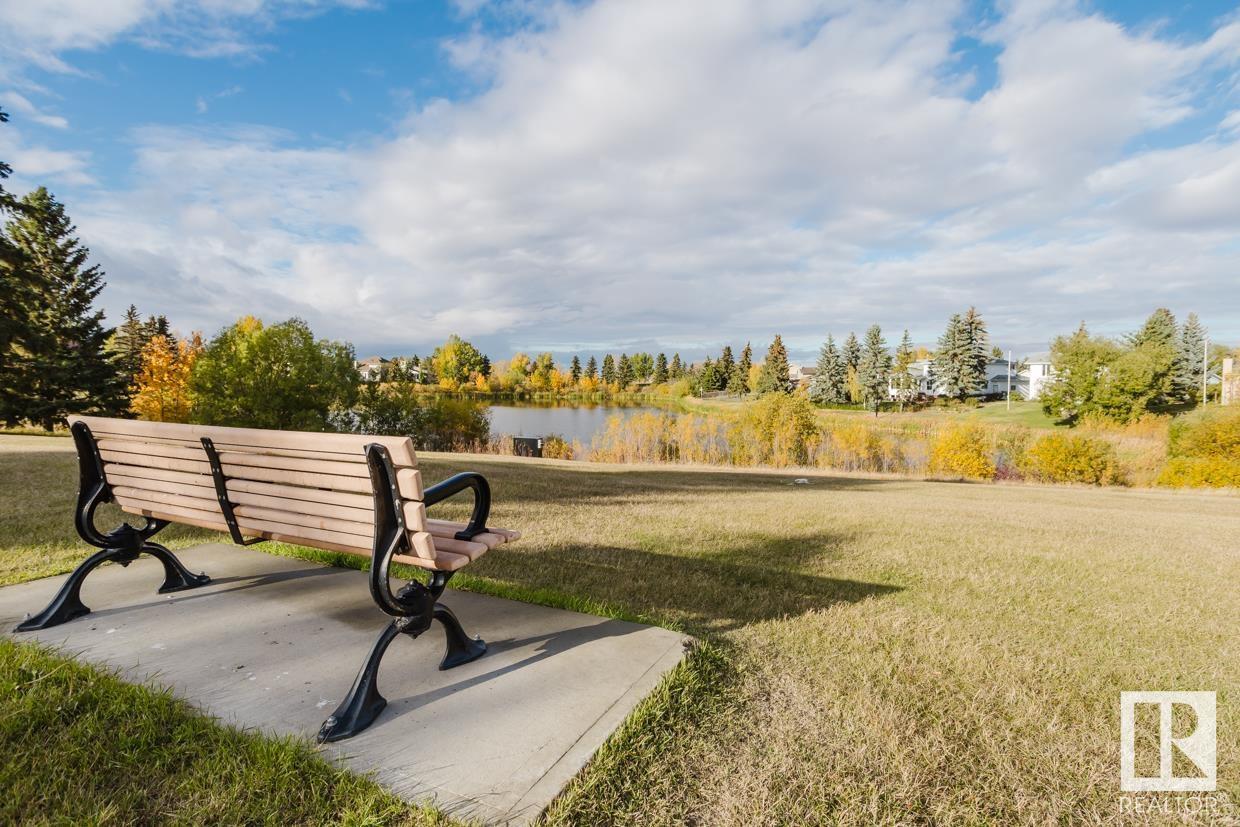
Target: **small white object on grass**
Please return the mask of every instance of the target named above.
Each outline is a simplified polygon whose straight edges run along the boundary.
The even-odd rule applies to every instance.
[[[805,485],[809,484],[809,480],[806,478],[795,478],[792,484],[797,485]]]

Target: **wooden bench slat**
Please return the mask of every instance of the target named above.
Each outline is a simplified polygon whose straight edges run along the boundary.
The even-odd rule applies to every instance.
[[[334,455],[337,459],[333,461],[219,450],[219,446],[215,446],[220,457],[221,465],[225,470],[227,476],[238,478],[247,478],[249,468],[279,469],[365,478],[369,487],[369,469],[364,455],[359,455],[355,461],[341,461],[345,455]]]
[[[294,527],[298,529],[314,529],[330,531],[363,537],[369,542],[373,541],[373,522],[357,522],[328,516],[297,513],[254,505],[234,505],[233,511],[240,525],[249,520],[266,521]]]
[[[464,528],[466,524],[437,519],[427,519],[427,530],[436,535],[442,535],[451,536]],[[509,542],[519,539],[521,535],[519,531],[488,526],[488,531],[502,537]]]
[[[213,513],[219,511],[219,505],[212,489],[199,488],[194,490],[202,492],[202,496],[152,490],[140,487],[114,486],[112,492],[118,502],[125,502],[133,504],[172,505]],[[223,519],[221,511],[219,519]]]
[[[154,508],[148,503],[118,498],[117,503],[123,510],[132,513],[191,525],[202,528],[224,532],[229,531],[220,512],[211,512],[171,505],[161,504]]]
[[[362,454],[367,444],[378,443],[386,446],[396,467],[416,467],[416,459],[411,440],[407,437],[287,431],[165,423],[86,416],[73,416],[69,422],[82,421],[98,436],[103,435],[162,437],[176,439],[209,437],[215,442],[228,445],[299,449],[355,455]]]
[[[104,467],[105,479],[111,484],[138,484],[151,480],[158,480],[169,484],[213,488],[214,484],[210,474],[196,474],[163,469],[144,468],[112,463],[106,463]]]
[[[471,561],[476,560],[489,550],[488,546],[480,542],[458,540],[448,537],[433,536],[436,555],[447,553],[464,555]]]
[[[146,456],[159,456],[191,460],[205,461],[206,458],[201,444],[195,445],[188,443],[175,444],[171,443],[156,443],[126,440],[108,437],[97,438],[97,445],[101,451],[109,451]]]
[[[105,462],[109,462],[143,468],[150,468],[179,471],[210,475],[210,466],[205,457],[201,460],[180,459],[148,454],[129,453],[100,449],[100,455]]]
[[[355,522],[373,523],[373,508],[362,509],[328,503],[286,498],[235,490],[229,485],[229,500],[235,506],[246,505],[304,515],[323,516]]]
[[[226,484],[231,498],[236,493],[250,493],[293,500],[300,500],[309,503],[320,503],[337,505],[352,508],[373,510],[373,495],[369,493],[365,494],[289,485],[252,480],[229,479]]]

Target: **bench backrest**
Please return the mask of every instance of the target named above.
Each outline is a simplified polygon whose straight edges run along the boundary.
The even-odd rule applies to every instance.
[[[202,437],[212,441],[226,479],[227,496],[242,534],[325,549],[370,555],[373,547],[373,490],[365,453],[367,444],[384,444],[392,460],[411,546],[421,565],[436,560],[436,546],[427,528],[422,479],[410,438],[326,433],[296,432],[151,422],[97,417],[71,417],[88,425],[103,461],[105,478],[117,503],[127,512],[228,532]]]

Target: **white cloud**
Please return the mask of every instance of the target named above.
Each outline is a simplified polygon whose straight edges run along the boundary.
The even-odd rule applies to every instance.
[[[37,123],[57,129],[67,129],[69,125],[67,119],[61,116],[49,114],[40,110],[26,97],[15,91],[8,91],[0,94],[0,102],[13,112],[18,113]]]
[[[932,338],[949,313],[976,303],[1005,340],[1038,342],[1087,318],[1105,329],[1129,326],[1160,302],[1199,311],[1216,333],[1240,337],[1240,310],[1234,288],[1240,161],[1228,119],[1218,133],[1176,147],[1131,152],[1130,146],[1194,114],[1209,76],[1237,59],[1236,23],[1200,41],[1133,32],[1069,3],[1012,3],[982,36],[999,49],[996,86],[975,101],[962,94],[955,40],[973,26],[959,2],[601,0],[591,5],[525,4],[531,24],[497,40],[479,34],[449,46],[457,63],[490,79],[488,90],[466,101],[430,101],[411,113],[394,139],[339,149],[303,149],[272,132],[217,134],[146,132],[139,135],[138,190],[103,200],[79,220],[94,249],[107,257],[115,304],[123,307],[153,281],[188,323],[211,329],[244,312],[305,316],[323,333],[369,343],[426,345],[452,331],[503,344],[657,341],[670,348],[765,339],[778,330],[799,347],[874,321]]]
[[[0,0],[0,67],[10,78],[20,76],[21,69],[29,63],[52,71],[73,72],[72,64],[62,56],[68,51],[99,49],[125,37],[149,48],[165,49],[199,57],[241,57],[263,49],[253,35],[271,27],[276,20],[315,14],[334,7],[364,8],[374,4],[364,0]]]
[[[90,155],[86,152],[58,150],[27,142],[21,130],[9,123],[0,128],[0,157],[12,166],[14,173],[13,177],[5,183],[5,189],[17,193],[32,189],[40,184],[54,186],[59,184],[74,185],[90,185],[95,182],[90,172]]]

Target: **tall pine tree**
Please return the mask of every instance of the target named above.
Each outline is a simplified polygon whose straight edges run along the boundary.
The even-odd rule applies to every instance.
[[[598,369],[596,359],[592,354],[587,361],[585,372],[586,377],[592,380],[596,379],[598,376]]]
[[[610,385],[616,381],[616,374],[614,357],[610,354],[605,354],[602,363],[601,374],[601,378],[604,383]]]
[[[758,380],[758,386],[755,390],[760,394],[775,392],[787,393],[791,388],[787,352],[780,335],[776,334],[770,346]]]
[[[622,353],[616,365],[616,380],[622,389],[627,388],[634,380],[634,373],[631,361],[627,354]]]
[[[582,372],[582,367],[578,355],[573,355],[570,366],[570,377],[573,384],[577,384],[580,380]]]
[[[897,349],[892,369],[892,386],[894,390],[896,400],[900,406],[900,410],[915,398],[917,391],[917,381],[911,370],[916,357],[909,331],[905,328],[901,342]]]
[[[855,371],[859,369],[861,353],[861,346],[855,333],[850,331],[842,348],[842,355],[845,366]]]
[[[23,266],[21,250],[11,242],[7,234],[0,232],[0,421],[14,425],[23,418],[23,399],[18,390],[27,343],[34,333],[31,317],[35,303],[31,282]],[[21,210],[20,202],[1,185],[11,174],[11,166],[0,160],[0,217],[17,215]],[[8,121],[8,114],[0,109],[0,124]]]
[[[665,354],[661,352],[656,355],[655,367],[652,380],[655,385],[665,384],[668,380],[668,362]]]
[[[679,379],[683,377],[684,373],[684,368],[679,353],[674,353],[669,370],[672,379]]]
[[[124,408],[125,381],[104,348],[110,331],[103,326],[103,313],[92,306],[103,286],[103,271],[96,265],[87,265],[89,250],[81,245],[63,206],[41,187],[23,198],[21,210],[6,226],[7,236],[23,257],[22,276],[31,286],[35,301],[30,313],[31,332],[20,353],[11,409],[6,411],[6,419],[18,418],[34,422],[49,430],[73,413],[116,413]]]
[[[817,404],[839,404],[847,401],[847,390],[846,386],[847,368],[831,334],[828,334],[827,340],[822,347],[817,361],[815,375],[809,387],[809,398]]]
[[[964,314],[953,314],[944,333],[938,340],[938,347],[933,358],[931,370],[935,390],[945,395],[961,399],[983,388],[986,380],[986,366],[990,358],[990,345],[984,321],[973,307]]]
[[[109,351],[113,353],[119,370],[133,381],[141,368],[144,349],[150,338],[135,305],[131,304],[127,309],[122,323],[117,327],[108,344]]]
[[[991,358],[991,350],[988,333],[983,319],[974,307],[970,307],[961,319],[961,323],[966,345],[966,359],[964,367],[964,376],[970,392],[978,392],[986,386],[987,366]]]
[[[750,386],[750,377],[752,365],[752,349],[751,344],[747,342],[736,365],[734,377],[735,377],[736,392],[742,394],[749,393],[752,389]]]
[[[877,416],[881,403],[887,399],[891,364],[891,358],[886,349],[886,343],[882,335],[880,325],[874,324],[867,330],[858,369],[858,378],[862,389],[863,401],[867,407],[872,408]]]
[[[1206,332],[1195,313],[1189,313],[1180,331],[1175,371],[1176,394],[1184,401],[1199,401],[1201,396],[1205,354]]]

